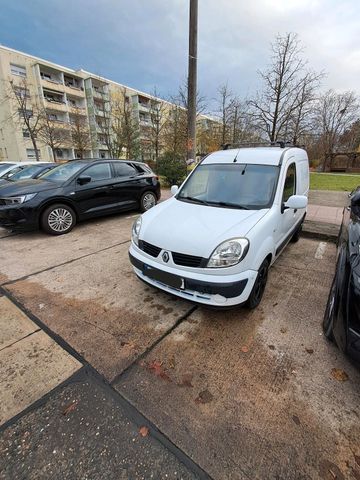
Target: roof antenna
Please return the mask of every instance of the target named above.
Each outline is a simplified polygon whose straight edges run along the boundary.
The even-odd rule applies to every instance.
[[[241,149],[241,146],[238,150],[238,152],[237,152],[235,157],[233,161],[234,163],[237,162],[237,157]]]

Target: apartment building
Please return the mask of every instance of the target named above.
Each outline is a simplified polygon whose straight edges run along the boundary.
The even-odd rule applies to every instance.
[[[0,161],[16,161],[36,159],[36,153],[28,131],[19,121],[17,101],[9,93],[10,84],[16,89],[16,95],[28,95],[36,101],[46,113],[47,117],[58,129],[62,129],[70,135],[64,135],[64,143],[57,145],[56,151],[40,139],[36,142],[38,153],[42,161],[64,160],[78,158],[80,154],[72,143],[70,132],[73,124],[79,116],[83,117],[83,123],[91,136],[86,151],[81,155],[92,158],[109,158],[108,144],[104,127],[108,121],[108,107],[111,96],[126,90],[126,101],[130,103],[133,117],[138,124],[139,132],[139,141],[142,147],[139,154],[144,161],[151,157],[147,132],[149,128],[151,109],[155,102],[161,102],[170,109],[171,104],[163,100],[150,95],[82,70],[74,70],[0,45],[0,126]],[[28,91],[24,91],[24,83]],[[126,150],[120,156],[125,156]]]

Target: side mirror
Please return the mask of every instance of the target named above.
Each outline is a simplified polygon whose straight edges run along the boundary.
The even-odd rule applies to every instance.
[[[89,176],[80,176],[79,178],[78,176],[77,182],[78,184],[83,185],[89,183],[91,181],[91,177]]]
[[[284,209],[288,208],[296,210],[299,209],[303,209],[307,207],[308,203],[308,199],[306,196],[300,195],[292,195],[287,201],[284,205]]]
[[[174,196],[178,191],[178,187],[177,185],[173,185],[172,187],[171,185],[171,195]]]

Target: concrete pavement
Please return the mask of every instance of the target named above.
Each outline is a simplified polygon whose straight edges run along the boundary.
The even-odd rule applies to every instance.
[[[360,477],[359,417],[360,374],[347,359],[322,336],[321,323],[335,264],[334,244],[305,239],[288,246],[272,268],[264,299],[257,310],[250,312],[242,308],[219,312],[197,307],[151,288],[136,279],[127,260],[131,224],[137,216],[135,212],[84,223],[68,235],[54,239],[41,233],[4,236],[1,240],[0,282],[5,299],[0,301],[1,313],[8,304],[12,313],[6,317],[1,353],[16,346],[16,362],[30,362],[24,376],[20,364],[15,369],[15,395],[2,397],[7,409],[4,419],[11,417],[0,429],[0,478],[132,478],[295,479],[355,479]],[[45,351],[29,342],[41,335],[51,341]],[[76,362],[74,377],[63,358]],[[3,364],[7,370],[14,362],[10,356]],[[340,377],[333,377],[334,368],[343,373]],[[5,380],[12,378],[6,369],[2,375]],[[64,375],[58,376],[58,368],[65,366]],[[53,356],[53,343],[59,353]],[[9,388],[1,384],[1,393]]]

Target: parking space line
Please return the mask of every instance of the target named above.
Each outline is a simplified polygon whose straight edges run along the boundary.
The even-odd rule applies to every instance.
[[[325,242],[320,242],[315,254],[315,258],[318,259],[322,259],[326,250],[327,246],[327,243]]]

